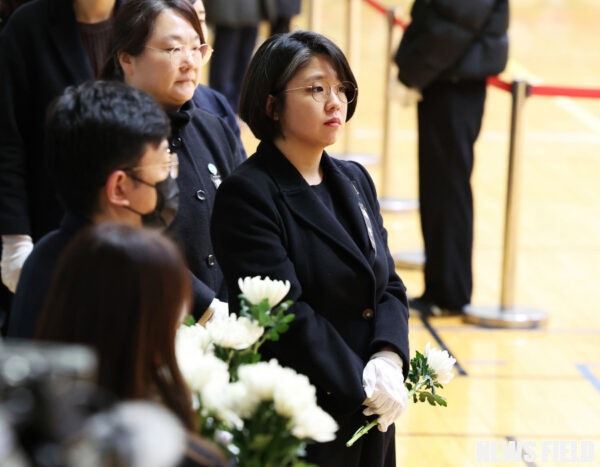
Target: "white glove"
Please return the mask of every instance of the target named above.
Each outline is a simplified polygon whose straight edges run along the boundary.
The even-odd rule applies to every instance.
[[[229,307],[227,302],[222,302],[216,298],[210,303],[209,310],[213,311],[212,315],[207,322],[212,322],[226,320],[229,315]]]
[[[395,100],[399,102],[401,106],[406,107],[415,105],[423,99],[421,92],[416,88],[411,88],[406,86],[401,82],[397,80],[390,82],[388,90],[388,95]]]
[[[407,390],[404,384],[403,368],[402,361],[396,352],[388,351],[381,351],[372,355],[363,372],[363,386],[367,397],[364,403],[367,407],[363,411],[364,415],[378,415],[378,429],[383,432],[403,413],[407,406]]]
[[[13,294],[16,290],[22,268],[25,261],[33,249],[33,243],[32,238],[28,235],[2,235],[2,252],[0,264],[2,282]]]

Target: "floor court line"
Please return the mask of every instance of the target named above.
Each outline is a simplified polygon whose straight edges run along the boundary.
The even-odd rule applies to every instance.
[[[573,101],[573,98],[561,97],[555,97],[551,98],[554,103],[579,120],[595,132],[600,134],[600,118],[589,112]],[[531,72],[525,67],[513,60],[509,60],[506,69],[510,71],[513,74],[521,75],[525,79],[531,84],[536,85],[542,84],[543,80]]]
[[[586,380],[588,380],[596,390],[600,393],[600,381],[590,370],[587,364],[577,364],[576,366]]]

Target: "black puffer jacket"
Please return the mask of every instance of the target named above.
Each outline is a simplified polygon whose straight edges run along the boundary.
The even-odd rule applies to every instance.
[[[399,79],[407,86],[422,89],[435,80],[454,79],[480,79],[500,73],[506,65],[508,54],[508,38],[507,34],[509,14],[508,0],[415,0],[411,13],[412,21],[406,30],[394,59],[399,68]]]

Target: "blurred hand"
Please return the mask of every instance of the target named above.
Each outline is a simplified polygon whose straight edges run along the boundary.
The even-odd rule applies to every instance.
[[[223,302],[215,298],[211,303],[209,307],[213,311],[212,315],[208,321],[209,322],[221,321],[227,319],[229,315],[229,308],[227,302]]]
[[[13,293],[15,293],[23,265],[33,248],[32,238],[28,235],[2,235],[2,253],[0,262],[1,276],[3,284]]]
[[[378,415],[378,429],[383,432],[387,431],[388,427],[403,413],[407,406],[407,392],[404,382],[404,378],[402,370],[402,361],[396,352],[388,351],[381,351],[374,354],[365,367],[363,374],[363,386],[367,397],[364,403],[367,407],[362,411],[365,416]]]

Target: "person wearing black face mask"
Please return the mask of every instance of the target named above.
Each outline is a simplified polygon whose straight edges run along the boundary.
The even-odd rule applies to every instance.
[[[126,170],[132,179],[156,190],[156,204],[153,210],[147,213],[138,212],[130,206],[127,208],[141,216],[142,225],[149,228],[168,228],[173,221],[177,213],[179,205],[179,188],[176,180],[178,176],[179,164],[177,154],[169,151],[169,162],[162,164],[156,164],[155,167],[163,167],[169,170],[167,177],[163,180],[153,184],[134,175],[137,170],[148,169],[152,167],[144,166],[132,167]]]
[[[8,336],[30,338],[34,333],[38,315],[42,309],[52,274],[61,253],[75,234],[85,226],[110,221],[117,221],[137,227],[169,227],[178,210],[179,192],[176,180],[178,173],[178,156],[169,152],[167,139],[170,133],[170,124],[167,116],[150,96],[144,92],[121,83],[96,81],[69,88],[50,107],[45,126],[47,165],[66,213],[59,229],[49,233],[38,242],[23,267],[9,317]]]

